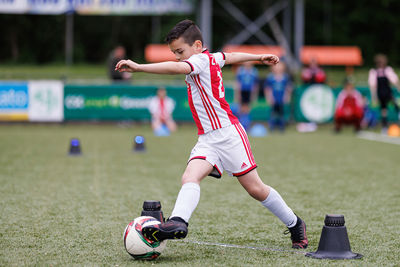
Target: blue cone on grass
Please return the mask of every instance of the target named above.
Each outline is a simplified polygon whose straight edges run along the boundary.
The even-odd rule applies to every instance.
[[[163,124],[163,125],[158,128],[159,129],[154,130],[154,134],[157,136],[168,136],[170,135],[170,131],[167,127],[167,126]]]
[[[144,152],[146,150],[145,145],[145,138],[143,136],[139,135],[137,136],[135,136],[134,141],[134,146],[133,148],[134,152]]]
[[[70,142],[69,153],[70,156],[78,156],[82,154],[81,149],[80,142],[78,138],[71,138]]]
[[[259,124],[255,124],[251,127],[249,132],[250,136],[255,137],[263,137],[267,135],[268,133],[268,131],[266,127],[262,124],[258,123]]]

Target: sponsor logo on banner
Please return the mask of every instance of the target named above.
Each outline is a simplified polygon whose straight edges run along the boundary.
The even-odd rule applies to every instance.
[[[335,98],[330,87],[320,84],[316,84],[308,87],[304,92],[301,97],[300,102],[300,107],[303,114],[306,119],[312,122],[320,123],[329,121],[333,116],[334,112]]]
[[[15,120],[27,120],[28,116],[27,112],[28,112],[29,99],[28,92],[28,88],[26,83],[20,82],[21,83],[15,82],[0,82],[0,120],[12,121]]]
[[[28,112],[30,121],[57,122],[61,122],[64,117],[63,97],[64,92],[63,87],[64,89],[63,83],[59,81],[32,81],[28,83],[29,93],[29,103],[30,101]]]
[[[89,109],[106,109],[104,108],[117,109],[129,110],[140,109],[147,109],[149,104],[152,97],[139,98],[135,97],[114,95],[102,97],[93,97],[87,96],[80,94],[72,94],[65,97],[65,107],[70,110]]]

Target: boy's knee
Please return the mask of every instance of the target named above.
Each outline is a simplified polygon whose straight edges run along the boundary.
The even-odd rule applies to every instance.
[[[265,186],[256,186],[248,188],[246,188],[246,190],[250,196],[259,201],[263,201],[268,197],[269,191],[268,187],[264,185]]]
[[[194,174],[189,171],[185,171],[184,174],[183,174],[181,179],[182,185],[186,183],[195,183],[200,184],[201,179],[199,178]]]

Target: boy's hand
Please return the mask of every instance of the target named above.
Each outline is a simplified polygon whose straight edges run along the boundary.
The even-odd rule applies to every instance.
[[[274,65],[278,63],[279,61],[279,57],[275,55],[269,54],[264,54],[266,55],[262,55],[260,60],[263,64],[270,65]]]
[[[115,71],[124,72],[134,72],[138,71],[139,64],[136,63],[130,60],[120,60],[116,65],[115,67]]]

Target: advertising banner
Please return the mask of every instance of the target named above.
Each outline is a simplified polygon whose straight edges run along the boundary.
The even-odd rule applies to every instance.
[[[38,14],[60,14],[68,12],[75,12],[79,14],[92,15],[149,15],[172,14],[189,14],[193,12],[194,8],[194,0],[0,0],[0,13],[17,14],[25,13]]]
[[[28,2],[27,0],[0,0],[0,13],[11,14],[20,14],[27,13],[29,9]]]
[[[329,86],[321,84],[313,84],[315,85],[301,86],[295,89],[293,96],[294,116],[294,120],[301,122],[310,122],[323,123],[332,121],[334,117],[336,99],[342,89],[343,88],[330,88]],[[365,99],[365,102],[378,118],[379,116],[379,107],[377,103],[372,103],[370,91],[368,87],[355,87]],[[395,111],[394,105],[390,104],[388,107],[388,119],[391,121],[396,121],[398,117]],[[397,104],[400,105],[400,93],[396,90],[392,90],[394,98]]]
[[[151,116],[147,108],[152,97],[156,96],[157,87],[153,86],[110,85],[94,86],[70,85],[66,85],[64,89],[64,114],[65,120],[150,120]],[[185,121],[193,121],[187,98],[187,88],[184,86],[166,86],[167,95],[175,101],[175,108],[173,114],[174,120]],[[233,90],[230,88],[226,88],[226,98],[228,102],[233,100]]]
[[[110,14],[129,15],[133,14],[140,15],[147,15],[175,13],[188,14],[193,13],[193,1],[189,0],[96,0],[70,0],[73,4],[73,8],[79,14]]]
[[[330,87],[326,85],[320,84],[310,85],[306,90],[304,90],[299,100],[299,104],[301,112],[305,119],[311,122],[321,123],[326,122],[332,119],[334,114],[335,108],[335,97]]]
[[[28,109],[29,101],[28,90],[28,86],[26,82],[0,82],[0,120],[7,121],[24,121],[28,120]]]
[[[55,15],[64,13],[68,11],[72,11],[73,9],[73,5],[72,7],[69,0],[27,0],[28,4],[28,12],[26,13],[39,14],[53,14]]]
[[[64,108],[63,104],[64,98],[64,84],[60,81],[31,81],[28,83],[29,93],[29,106],[28,111],[29,121],[52,122],[62,122],[64,118]]]
[[[65,120],[141,120],[150,118],[147,108],[151,98],[155,94],[157,87],[134,87],[126,85],[105,85],[93,86],[71,85],[66,85],[64,89],[64,114]]]

